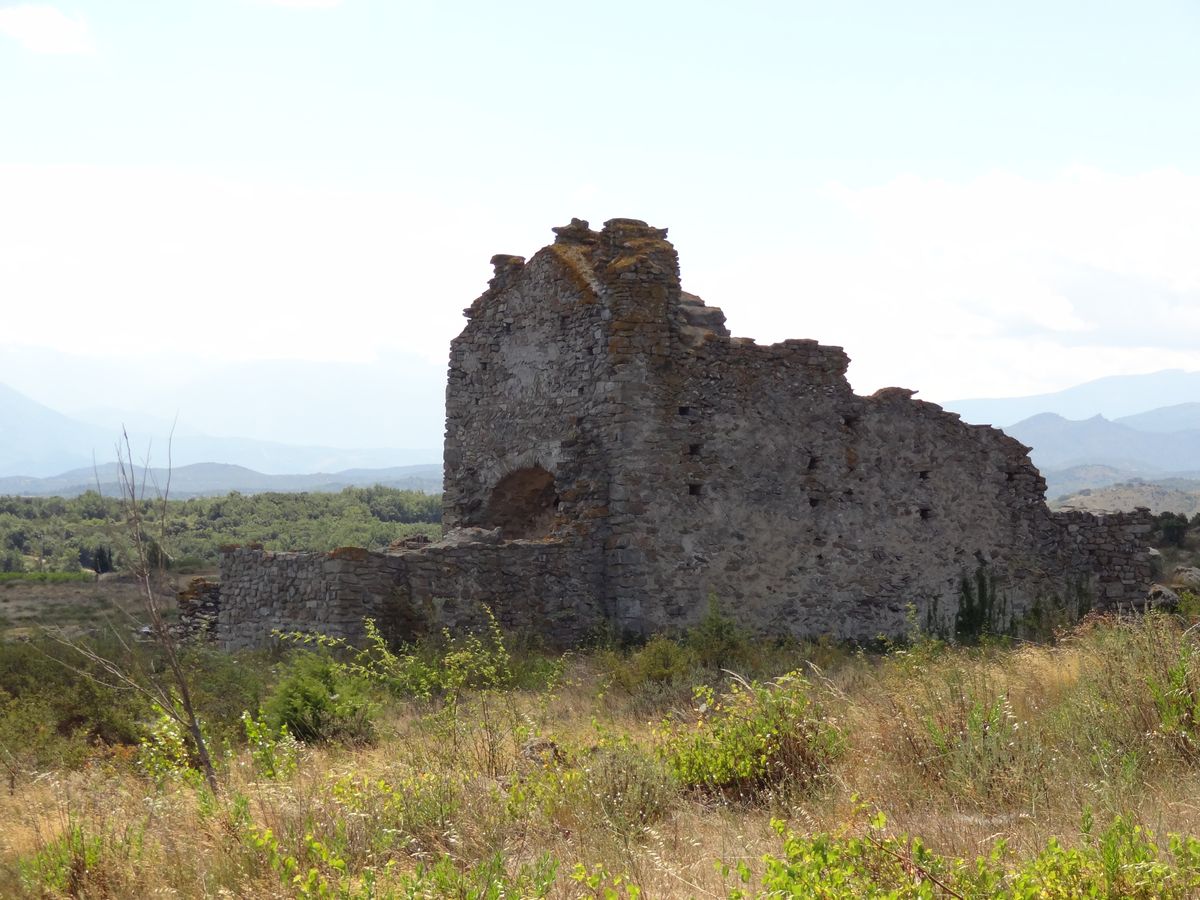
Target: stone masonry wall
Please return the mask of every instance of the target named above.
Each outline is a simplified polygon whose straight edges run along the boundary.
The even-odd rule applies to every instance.
[[[278,552],[236,547],[221,554],[221,599],[216,639],[227,650],[258,646],[269,641],[274,631],[316,632],[356,640],[362,636],[363,619],[370,616],[385,624],[392,618],[389,602],[399,570],[387,556],[349,547],[332,553]]]
[[[579,220],[555,230],[556,241],[530,258],[497,255],[489,289],[464,312],[469,322],[450,347],[445,445],[444,542],[386,554],[275,554],[242,550],[225,556],[219,636],[228,647],[256,643],[272,629],[314,628],[354,638],[369,614],[401,636],[473,620],[486,601],[505,625],[538,629],[558,642],[573,642],[599,626],[640,634],[684,628],[700,619],[714,596],[748,629],[763,634],[867,639],[908,632],[915,614],[919,623],[943,633],[981,625],[999,629],[1055,609],[1064,614],[1140,600],[1150,580],[1146,514],[1100,517],[1078,512],[1053,515],[1044,504],[1044,483],[1024,446],[994,428],[971,425],[897,387],[858,397],[847,382],[844,350],[801,339],[764,347],[729,335],[722,312],[682,290],[676,253],[663,231],[632,219],[614,219],[598,232]]]
[[[1028,458],[1027,448],[994,428],[971,425],[897,387],[866,397],[854,395],[844,375],[849,361],[842,349],[799,340],[763,347],[728,335],[721,313],[680,290],[672,249],[661,231],[621,222],[618,239],[637,256],[608,290],[614,328],[631,320],[626,340],[609,340],[621,408],[637,413],[620,432],[621,452],[611,456],[608,584],[616,590],[609,601],[624,629],[646,633],[694,624],[715,596],[758,633],[862,639],[905,632],[914,610],[921,624],[949,633],[959,624],[965,586],[986,578],[989,627],[1005,628],[1040,606],[1137,600],[1149,579],[1149,557],[1121,522],[1090,519],[1065,524],[1044,506],[1044,481]]]
[[[1096,515],[1072,511],[1051,513],[1052,526],[1045,529],[1043,539],[1058,553],[1064,568],[1080,578],[1088,577],[1094,586],[1093,595],[1095,609],[1110,610],[1123,606],[1141,607],[1145,599],[1147,587],[1153,578],[1153,566],[1145,542],[1153,527],[1153,517],[1148,509],[1140,508],[1134,512]]]
[[[233,548],[222,559],[222,598],[217,634],[220,645],[231,650],[264,644],[274,630],[322,633],[356,642],[362,639],[364,618],[374,618],[387,638],[405,641],[444,627],[454,630],[485,624],[484,604],[505,628],[538,632],[557,645],[573,645],[601,627],[604,620],[593,592],[579,579],[574,550],[560,541],[497,542],[495,534],[465,529],[455,540],[436,543],[419,550],[380,553],[348,548],[331,553],[288,553]]]

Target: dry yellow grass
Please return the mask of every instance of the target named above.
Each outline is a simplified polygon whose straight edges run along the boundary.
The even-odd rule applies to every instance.
[[[773,817],[806,834],[855,829],[863,806],[887,812],[891,830],[915,834],[939,853],[973,859],[1004,839],[1013,858],[1035,854],[1051,836],[1075,841],[1086,809],[1102,821],[1124,814],[1162,834],[1200,832],[1200,777],[1194,752],[1168,729],[1148,729],[1155,666],[1170,665],[1190,638],[1174,623],[1128,626],[1110,622],[1087,625],[1055,646],[961,649],[924,645],[882,656],[811,648],[780,653],[774,662],[801,665],[805,657],[822,659],[822,669],[807,669],[820,710],[844,733],[844,750],[815,785],[781,784],[743,801],[670,784],[656,755],[664,715],[690,716],[689,684],[612,686],[610,654],[573,654],[562,681],[551,691],[499,691],[471,700],[451,729],[432,704],[397,702],[385,706],[372,747],[305,747],[292,774],[263,778],[247,749],[235,750],[226,760],[222,797],[214,800],[180,780],[157,786],[128,763],[110,759],[78,772],[27,773],[0,802],[0,895],[7,897],[311,897],[252,838],[270,829],[282,857],[294,856],[301,875],[312,866],[333,885],[360,887],[368,870],[391,886],[445,856],[466,871],[499,853],[510,874],[548,854],[560,864],[551,897],[594,896],[569,876],[576,863],[636,882],[646,897],[727,897],[737,880],[719,867],[744,862],[757,872],[764,853],[779,852]],[[310,837],[335,850],[336,864],[313,855]],[[554,743],[540,756],[523,746],[530,734]],[[721,678],[716,671],[697,671],[696,678]]]

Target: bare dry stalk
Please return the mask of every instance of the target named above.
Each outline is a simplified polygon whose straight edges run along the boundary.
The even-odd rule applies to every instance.
[[[163,490],[158,491],[160,539],[154,561],[148,554],[141,505],[145,495],[145,480],[149,470],[148,459],[144,468],[140,497],[136,482],[131,447],[127,431],[122,429],[123,447],[118,446],[119,486],[135,554],[135,576],[141,592],[153,637],[165,656],[174,683],[168,686],[155,679],[150,679],[161,699],[158,704],[166,714],[186,728],[191,738],[203,773],[213,795],[219,794],[219,786],[206,741],[192,701],[189,681],[180,661],[177,642],[165,619],[151,580],[155,570],[161,577],[165,563],[164,545],[172,464],[169,437],[168,449],[167,482]]]
[[[112,633],[132,662],[129,669],[58,630],[54,638],[89,660],[112,679],[106,686],[134,691],[145,697],[187,731],[207,785],[215,797],[220,789],[206,740],[193,702],[189,680],[179,657],[178,642],[165,618],[159,598],[154,589],[154,578],[164,576],[166,523],[171,472],[170,438],[168,442],[167,483],[161,491],[153,484],[158,499],[160,536],[155,554],[150,553],[143,510],[150,467],[148,458],[144,461],[141,484],[137,481],[128,431],[123,428],[121,441],[116,445],[120,499],[125,518],[124,524],[131,542],[133,571],[153,638],[164,657],[170,677],[165,679],[137,664],[136,655],[118,628]],[[75,670],[78,674],[100,681],[89,673]]]

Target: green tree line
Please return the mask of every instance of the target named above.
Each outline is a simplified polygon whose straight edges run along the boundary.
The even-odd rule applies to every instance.
[[[268,549],[327,551],[339,546],[358,546],[376,550],[413,533],[438,534],[441,515],[441,496],[374,485],[367,488],[347,488],[337,493],[265,493],[246,495],[235,492],[222,496],[169,500],[164,504],[151,499],[144,500],[143,519],[156,525],[150,531],[158,540],[151,551],[170,565],[185,567],[216,563],[221,545],[260,542]],[[0,572],[44,571],[59,572],[119,570],[125,564],[127,531],[122,525],[125,514],[118,499],[90,491],[75,498],[0,496]]]

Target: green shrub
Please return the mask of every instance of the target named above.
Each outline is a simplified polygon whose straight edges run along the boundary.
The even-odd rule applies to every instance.
[[[604,864],[593,864],[590,869],[582,863],[577,863],[570,876],[571,880],[577,883],[586,893],[580,896],[580,900],[587,898],[594,900],[640,900],[643,890],[625,873],[613,873]]]
[[[332,653],[329,664],[337,675],[353,679],[384,690],[394,696],[428,700],[437,695],[443,694],[455,697],[468,690],[497,690],[511,687],[514,683],[512,656],[507,648],[503,632],[490,610],[484,607],[487,625],[484,631],[455,635],[444,629],[440,640],[393,649],[372,618],[364,620],[365,640],[360,647],[344,639],[309,633],[275,633],[284,640],[304,645],[314,645]]]
[[[439,685],[436,661],[428,659],[414,648],[401,648],[400,653],[393,650],[373,619],[364,619],[365,640],[360,647],[345,639],[306,632],[276,633],[282,640],[307,646],[315,645],[336,655],[331,660],[331,664],[339,675],[360,680],[397,697],[430,698]]]
[[[422,863],[413,873],[401,875],[392,882],[390,862],[382,867],[384,886],[377,870],[369,867],[356,871],[337,849],[309,834],[297,853],[287,853],[271,830],[249,827],[245,840],[292,895],[307,899],[374,900],[379,897],[430,898],[464,898],[468,900],[500,900],[511,897],[539,900],[548,896],[554,883],[559,863],[548,854],[543,854],[533,861],[511,868],[506,864],[504,854],[497,852],[473,865],[443,854],[432,863]]]
[[[666,636],[657,635],[624,658],[614,653],[608,656],[610,675],[612,683],[630,694],[636,693],[646,685],[689,685],[693,683],[697,663],[695,655],[691,649]]]
[[[363,681],[349,674],[326,655],[300,651],[289,660],[285,673],[263,707],[264,718],[273,730],[285,729],[296,739],[307,742],[337,741],[351,744],[371,742],[374,738],[374,705],[369,698]]]
[[[149,726],[139,746],[138,767],[161,787],[171,781],[177,780],[196,788],[203,784],[203,776],[193,756],[191,739],[183,725],[171,717],[161,707],[155,707],[157,719]]]
[[[198,713],[211,728],[214,741],[219,745],[224,742],[239,744],[245,737],[242,719],[243,711],[259,709],[268,690],[267,683],[270,676],[270,659],[266,653],[243,651],[236,654],[218,650],[210,646],[191,644],[181,648],[182,663],[190,676],[192,699]]]
[[[710,596],[708,609],[703,619],[687,633],[685,642],[701,665],[719,669],[724,668],[739,667],[747,662],[749,657],[749,640],[745,632],[731,616],[727,615],[715,596]]]
[[[59,715],[51,699],[43,695],[31,695],[12,697],[0,692],[0,771],[7,775],[8,790],[14,790],[18,779],[49,767],[76,768],[82,766],[95,751],[84,729],[63,732],[58,729]]]
[[[298,744],[288,731],[286,725],[282,725],[276,730],[272,730],[265,720],[255,718],[248,712],[243,712],[242,719],[246,740],[257,774],[263,777],[272,779],[284,777],[293,773],[297,767],[299,755]]]
[[[745,900],[751,896],[812,898],[816,900],[842,900],[846,898],[877,898],[891,900],[931,900],[936,896],[934,884],[946,884],[962,866],[958,860],[945,860],[932,853],[917,839],[887,837],[882,833],[885,823],[883,815],[876,815],[864,835],[822,833],[809,836],[792,833],[780,819],[771,823],[783,840],[783,856],[766,855],[760,881],[763,891],[752,895],[737,887],[729,893],[730,900]],[[751,869],[743,862],[735,867],[740,881],[748,885],[752,880]],[[728,876],[732,869],[722,865],[722,873]]]
[[[1007,864],[1005,843],[999,840],[988,855],[970,861],[939,855],[909,835],[887,835],[884,815],[877,814],[862,833],[797,835],[776,819],[772,823],[783,840],[782,856],[766,855],[759,882],[762,890],[752,895],[739,887],[729,893],[730,900],[744,900],[749,897],[876,898],[891,900],[924,900],[945,895],[971,900],[1035,900],[1082,897],[1145,900],[1193,897],[1200,886],[1200,839],[1171,835],[1167,853],[1160,848],[1152,832],[1118,817],[1100,835],[1092,835],[1090,816],[1085,818],[1079,846],[1070,849],[1052,837],[1035,857]],[[744,862],[733,868],[721,866],[726,876],[736,870],[739,880],[748,887],[755,876]]]
[[[43,637],[27,642],[0,642],[0,747],[8,766],[22,772],[49,767],[77,768],[108,745],[137,745],[141,731],[139,723],[150,711],[140,694],[113,688],[99,665],[71,648]],[[90,647],[110,658],[130,663],[129,655],[118,645],[92,641]],[[142,648],[132,647],[131,652],[139,655]]]
[[[811,686],[799,673],[790,673],[768,684],[735,681],[730,691],[718,697],[708,688],[698,688],[699,718],[694,724],[684,726],[668,720],[660,730],[662,753],[679,781],[686,785],[714,791],[751,795],[763,789],[788,786],[809,788],[842,749],[844,739],[835,725],[824,718],[809,696]]]

